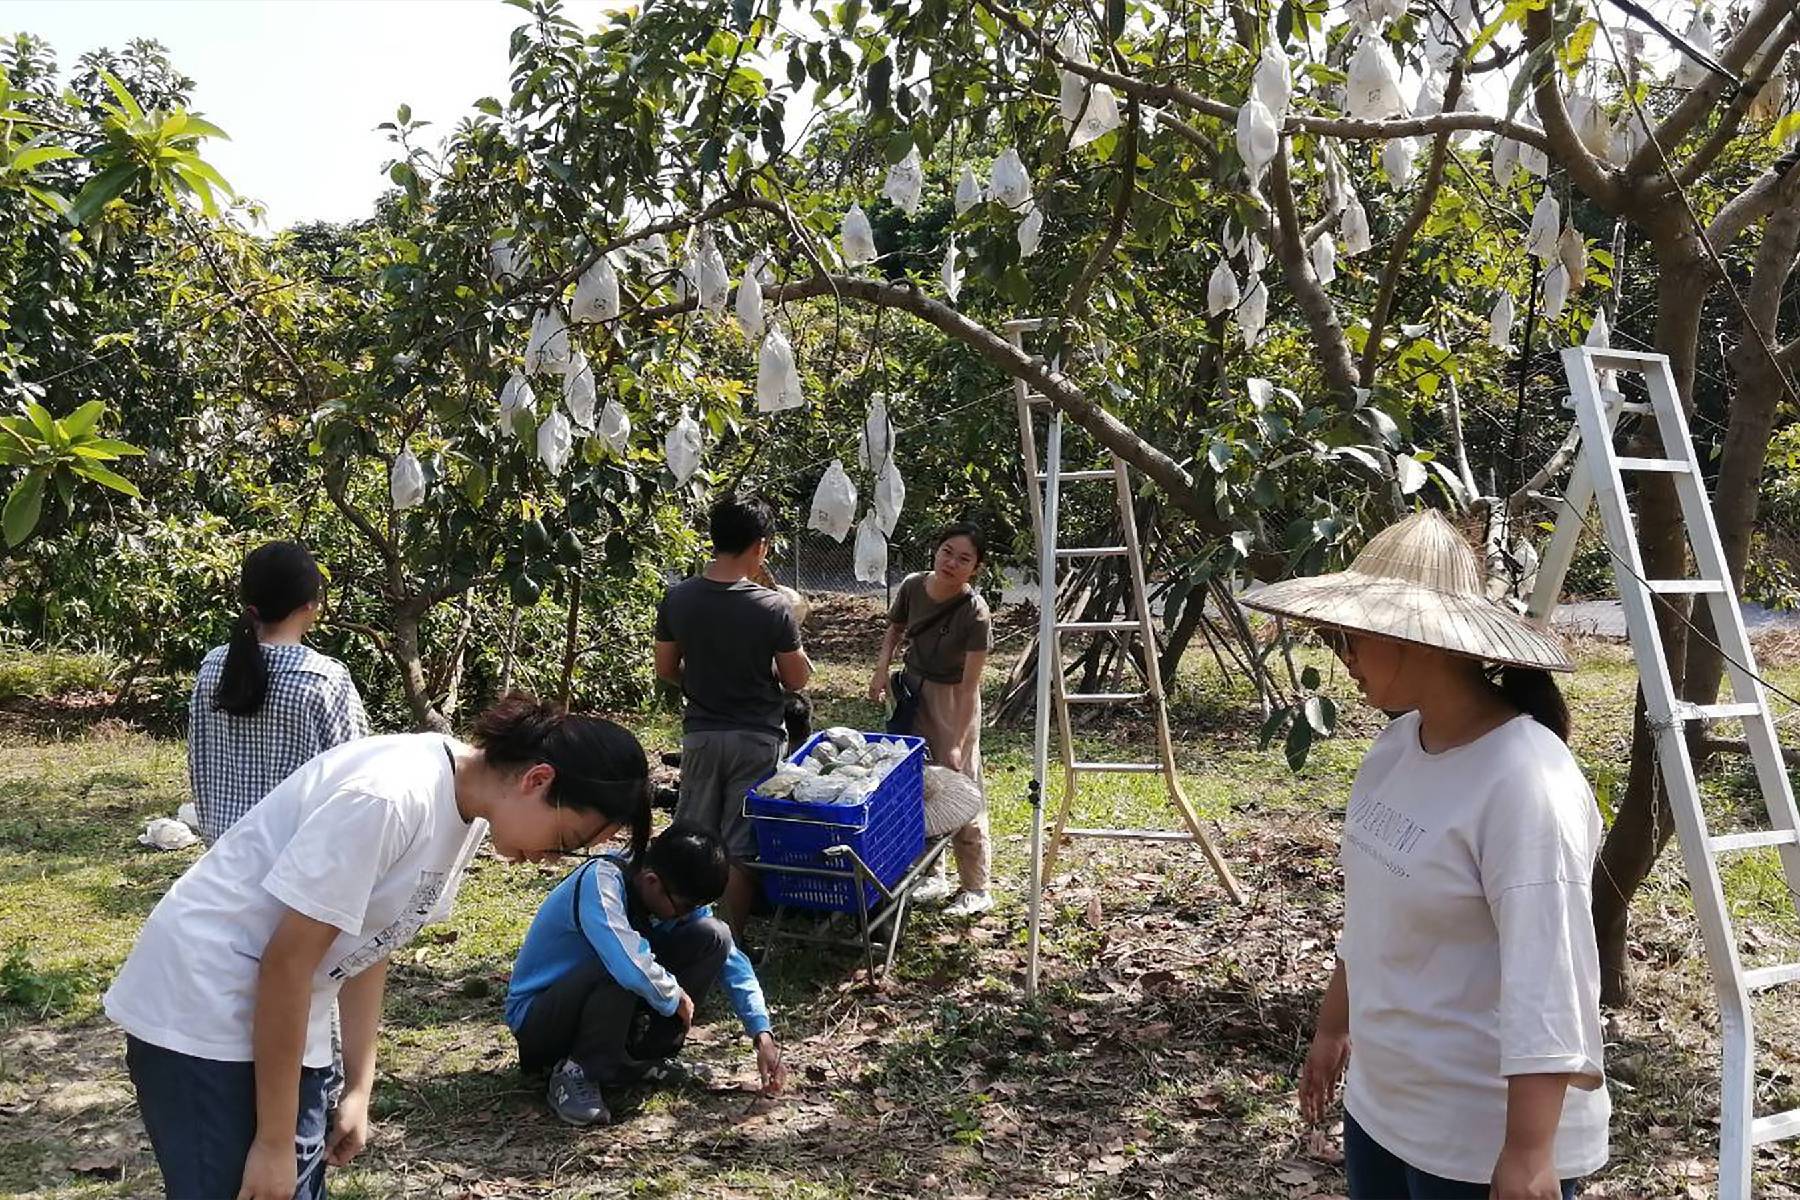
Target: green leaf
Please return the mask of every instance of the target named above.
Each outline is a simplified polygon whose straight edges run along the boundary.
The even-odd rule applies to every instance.
[[[1296,720],[1289,726],[1284,746],[1285,756],[1291,771],[1298,772],[1305,764],[1314,739],[1314,730],[1310,720]]]
[[[1309,691],[1316,691],[1321,685],[1321,675],[1317,668],[1308,665],[1301,673],[1301,685]]]
[[[914,146],[914,135],[910,129],[901,129],[895,131],[889,138],[885,147],[886,160],[889,165],[900,163]]]
[[[230,141],[230,135],[217,125],[183,109],[181,114],[185,119],[184,134],[190,137],[209,138]]]
[[[102,69],[99,74],[102,80],[114,95],[120,108],[133,122],[142,121],[144,117],[144,111],[122,82],[109,72]]]
[[[1109,40],[1116,41],[1122,36],[1126,22],[1127,8],[1125,0],[1106,0],[1105,13],[1105,27]]]
[[[1259,736],[1259,749],[1266,751],[1273,740],[1281,731],[1284,725],[1292,718],[1294,711],[1292,707],[1284,706],[1273,710],[1262,725]]]
[[[1316,734],[1322,737],[1329,737],[1335,724],[1336,710],[1334,703],[1328,698],[1314,695],[1305,701],[1304,710],[1307,723]]]
[[[26,414],[39,435],[46,444],[59,448],[66,445],[67,439],[49,412],[41,405],[34,402],[26,405]]]
[[[1769,132],[1767,139],[1769,146],[1781,148],[1800,128],[1800,110],[1785,115],[1778,120]]]
[[[123,193],[138,178],[138,166],[132,161],[122,161],[113,164],[90,179],[77,195],[70,208],[68,220],[75,225],[85,225],[107,204]]]
[[[0,513],[0,521],[8,546],[17,546],[26,540],[36,528],[41,514],[46,472],[41,469],[29,473],[15,485]]]
[[[117,491],[136,499],[141,499],[141,494],[135,485],[128,480],[105,467],[93,462],[83,462],[72,465],[71,469],[74,473],[113,490]]]
[[[79,157],[78,152],[61,146],[51,145],[40,145],[23,149],[14,155],[9,165],[11,171],[22,174],[46,162]]]
[[[64,435],[72,441],[82,440],[92,431],[106,408],[102,401],[94,400],[82,405],[74,412],[60,422]]]

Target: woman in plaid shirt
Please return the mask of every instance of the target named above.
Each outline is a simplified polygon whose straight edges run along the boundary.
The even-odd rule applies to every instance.
[[[191,785],[203,840],[210,845],[295,769],[326,749],[369,735],[368,721],[358,692],[344,665],[301,644],[319,616],[323,577],[312,555],[298,542],[273,542],[253,550],[244,561],[241,578],[242,609],[228,644],[210,650],[198,673],[190,707],[188,752]]]

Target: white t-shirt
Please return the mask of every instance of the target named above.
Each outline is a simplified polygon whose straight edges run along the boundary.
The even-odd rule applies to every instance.
[[[330,1010],[342,983],[410,940],[423,925],[447,916],[464,869],[486,833],[486,821],[464,822],[456,806],[451,740],[433,733],[372,737],[341,745],[314,757],[262,799],[177,880],[154,909],[103,1003],[110,1018],[139,1040],[180,1053],[220,1061],[253,1061],[252,1028],[261,954],[288,909],[339,928],[313,980],[304,1065],[330,1066]]]
[[[1461,747],[1430,755],[1420,747],[1418,714],[1397,718],[1370,749],[1357,774],[1346,816],[1341,856],[1345,877],[1345,926],[1338,950],[1348,981],[1351,1050],[1344,1105],[1373,1140],[1415,1168],[1450,1179],[1487,1183],[1504,1142],[1509,1075],[1572,1072],[1555,1144],[1555,1170],[1564,1179],[1590,1174],[1607,1160],[1610,1099],[1604,1085],[1597,948],[1590,913],[1592,868],[1602,829],[1588,784],[1569,749],[1543,725],[1522,716]]]

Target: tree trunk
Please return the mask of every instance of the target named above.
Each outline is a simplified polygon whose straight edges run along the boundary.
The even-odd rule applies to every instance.
[[[420,626],[422,614],[411,604],[400,606],[395,615],[394,632],[390,645],[391,653],[400,672],[402,689],[413,714],[415,728],[421,731],[449,732],[450,723],[433,703],[420,651]]]
[[[1600,854],[1594,878],[1593,907],[1602,976],[1602,1003],[1622,1005],[1630,999],[1627,965],[1628,912],[1630,900],[1649,873],[1673,830],[1665,792],[1658,784],[1653,735],[1648,726],[1640,688],[1635,708],[1631,757],[1626,790]],[[1700,319],[1709,277],[1699,246],[1688,239],[1660,255],[1656,348],[1667,355],[1685,408],[1691,409]],[[1640,475],[1635,500],[1638,541],[1648,579],[1680,578],[1684,574],[1688,550],[1678,502],[1671,481],[1663,475]],[[1665,658],[1679,690],[1686,646],[1685,612],[1676,605],[1662,605],[1656,610]],[[1665,456],[1652,425],[1644,435],[1659,443],[1632,451],[1652,458]]]
[[[1736,589],[1740,594],[1759,503],[1759,489],[1780,403],[1785,393],[1781,367],[1765,352],[1763,339],[1776,346],[1776,317],[1800,240],[1800,207],[1780,209],[1769,218],[1755,261],[1746,305],[1758,328],[1743,326],[1733,359],[1738,379],[1733,395],[1712,506],[1726,560]],[[1688,645],[1682,696],[1688,700],[1709,705],[1717,699],[1725,663],[1718,649],[1711,605],[1701,605],[1696,615],[1697,634]]]

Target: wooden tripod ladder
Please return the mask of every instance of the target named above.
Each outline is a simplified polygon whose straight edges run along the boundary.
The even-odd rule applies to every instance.
[[[1031,787],[1032,819],[1026,998],[1035,998],[1039,971],[1042,889],[1063,838],[1198,842],[1233,902],[1243,904],[1244,894],[1184,792],[1174,758],[1160,669],[1156,634],[1149,604],[1128,464],[1114,453],[1107,468],[1064,471],[1062,464],[1063,414],[1016,377],[1014,385],[1030,514],[1039,552],[1040,599],[1034,772]],[[1101,773],[1161,774],[1172,806],[1185,824],[1185,830],[1071,827],[1069,821],[1082,776]],[[1071,705],[1115,705],[1147,703],[1155,727],[1157,761],[1077,761],[1069,711]],[[1124,557],[1129,581],[1129,613],[1122,618],[1092,621],[1066,620],[1056,610],[1058,566],[1073,559]],[[1098,634],[1138,641],[1141,656],[1125,655],[1141,668],[1143,691],[1067,693],[1061,644],[1062,634]],[[1064,548],[1057,543],[1062,483],[1112,483],[1122,544]],[[1053,711],[1064,784],[1051,838],[1045,843],[1043,805],[1050,758],[1050,719]],[[1043,328],[1039,319],[1009,321],[1004,328],[1013,345],[1023,351],[1023,336]],[[1034,409],[1047,410],[1046,448],[1040,468]]]
[[[1561,351],[1580,434],[1580,448],[1552,540],[1540,565],[1529,612],[1546,619],[1556,603],[1591,501],[1598,502],[1658,756],[1661,781],[1669,799],[1720,1013],[1723,1051],[1719,1200],[1750,1200],[1754,1147],[1800,1135],[1800,1109],[1756,1116],[1753,993],[1800,981],[1800,962],[1744,967],[1718,866],[1723,854],[1776,848],[1791,897],[1800,906],[1800,823],[1764,687],[1758,673],[1668,358],[1662,355],[1576,347]],[[1713,835],[1709,831],[1686,735],[1689,723],[1738,720],[1742,725],[1769,822],[1767,829]],[[1719,649],[1724,653],[1733,702],[1698,705],[1679,699],[1673,687],[1655,614],[1656,601],[1671,596],[1695,596],[1710,604]],[[1623,473],[1663,473],[1673,478],[1697,577],[1677,580],[1646,580],[1623,481]],[[1652,421],[1662,457],[1627,457],[1614,451],[1615,424],[1627,414]],[[1615,383],[1622,374],[1640,375],[1650,400],[1627,403]]]

